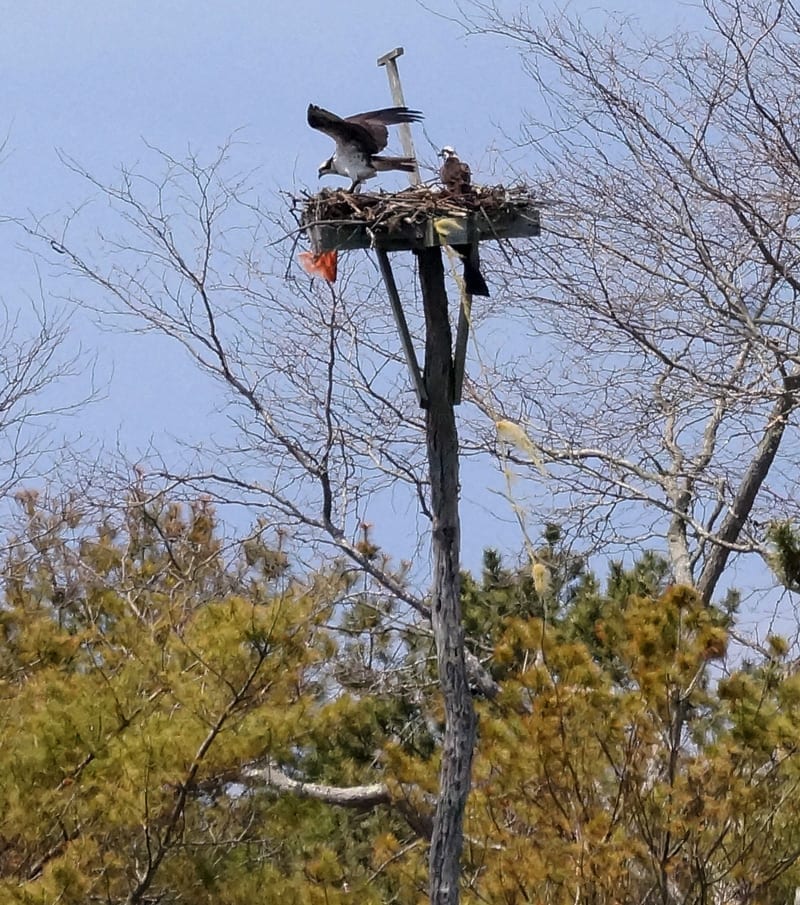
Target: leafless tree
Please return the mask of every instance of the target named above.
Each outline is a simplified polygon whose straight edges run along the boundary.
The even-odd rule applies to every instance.
[[[473,387],[473,399],[482,410],[519,422],[538,451],[530,475],[546,504],[561,506],[564,520],[594,532],[598,540],[666,547],[677,582],[695,585],[707,600],[719,589],[732,556],[766,553],[763,525],[772,518],[797,516],[797,411],[799,389],[800,139],[800,12],[793,2],[707,0],[693,12],[692,33],[645,34],[631,21],[617,22],[598,32],[568,13],[524,12],[507,16],[496,3],[459,3],[460,19],[472,33],[511,40],[541,98],[546,121],[523,123],[519,145],[529,149],[527,178],[542,194],[546,235],[534,248],[519,248],[513,268],[502,268],[509,316],[528,327],[527,350],[519,338],[512,344],[516,355]]]
[[[425,516],[424,446],[419,441],[424,419],[406,387],[400,354],[388,311],[375,302],[376,287],[346,268],[336,288],[310,281],[292,263],[293,242],[285,224],[262,210],[245,180],[226,176],[228,147],[208,165],[158,154],[159,176],[123,172],[119,185],[104,185],[82,172],[112,205],[114,221],[98,232],[94,209],[85,206],[65,230],[50,235],[40,223],[30,228],[32,234],[58,243],[62,261],[101,292],[94,295],[87,284],[71,289],[84,308],[94,308],[108,328],[117,319],[122,329],[170,335],[205,373],[218,380],[229,425],[223,436],[206,438],[197,450],[197,470],[177,473],[164,469],[161,477],[214,494],[218,500],[243,502],[303,540],[317,539],[329,543],[425,617],[427,608],[399,576],[409,567],[370,555],[361,542],[370,499],[401,482],[409,487]]]
[[[0,500],[6,499],[27,482],[36,483],[54,472],[66,454],[57,430],[58,419],[88,402],[91,391],[70,398],[64,382],[78,374],[82,362],[80,350],[73,352],[68,349],[68,327],[65,313],[50,313],[43,304],[28,300],[26,304],[12,309],[6,304],[0,305]]]
[[[482,365],[471,373],[472,418],[461,429],[462,451],[497,453],[529,477],[544,511],[607,541],[665,546],[677,582],[695,585],[707,601],[718,591],[732,555],[767,553],[760,525],[779,514],[796,515],[792,439],[799,387],[796,319],[798,238],[797,71],[800,16],[792,5],[718,1],[705,7],[710,33],[648,38],[627,25],[599,35],[564,16],[505,19],[494,4],[464,1],[459,15],[471,30],[510,37],[521,49],[525,68],[545,97],[552,122],[525,125],[521,144],[531,146],[529,180],[541,190],[546,234],[533,251],[508,247],[492,278],[502,288],[475,324]],[[114,219],[85,206],[61,231],[32,226],[32,233],[55,243],[73,273],[89,282],[73,289],[77,299],[137,331],[156,331],[172,337],[223,390],[229,430],[201,445],[193,471],[159,467],[160,478],[248,505],[303,541],[326,544],[426,623],[430,616],[424,585],[409,582],[410,564],[394,561],[366,541],[364,526],[375,498],[391,499],[422,534],[430,515],[423,419],[413,397],[389,312],[371,264],[344,262],[335,288],[311,281],[292,264],[294,231],[286,213],[268,212],[247,180],[228,175],[230,147],[209,163],[159,154],[158,175],[124,172],[116,183],[103,183],[70,162],[110,204]],[[414,337],[423,335],[417,291],[408,287]],[[473,657],[470,680],[489,695],[496,690]],[[516,425],[523,444],[498,443],[498,424]]]
[[[438,472],[429,494],[425,417],[412,394],[388,305],[376,298],[375,271],[363,277],[346,266],[337,287],[313,284],[292,265],[293,229],[264,210],[244,180],[226,175],[228,148],[209,164],[159,154],[159,179],[123,171],[119,184],[103,184],[69,161],[111,205],[116,218],[98,234],[95,225],[106,215],[83,208],[54,236],[38,223],[28,231],[56,248],[77,276],[89,282],[74,291],[84,308],[95,306],[106,322],[121,317],[133,331],[157,331],[174,339],[221,388],[230,425],[222,438],[205,440],[195,449],[198,466],[192,470],[156,467],[156,487],[211,493],[217,501],[245,504],[308,549],[323,543],[369,579],[372,587],[406,605],[406,627],[428,637],[433,622],[448,715],[444,738],[443,781],[430,847],[438,868],[431,872],[433,901],[457,902],[463,814],[468,792],[474,725],[461,627],[458,620],[457,469],[451,466],[458,449],[451,404],[443,402],[448,418],[437,408],[437,434],[429,443],[442,444],[441,424],[448,421],[446,489]],[[419,521],[432,520],[431,500],[448,516],[438,522],[448,553],[434,557],[437,570],[447,574],[450,605],[445,608],[437,591],[429,601],[427,581],[411,582],[422,571],[411,563],[393,560],[373,544],[367,527],[371,501],[382,495],[401,512],[410,510],[411,551],[420,553],[426,533]],[[470,682],[488,696],[496,694],[497,686],[474,655],[465,655]],[[449,400],[449,354],[426,357],[444,368],[431,385],[431,399]],[[439,319],[445,320],[447,300],[437,285],[431,290]],[[327,787],[320,792],[332,801],[350,801],[354,792]],[[452,726],[451,711],[457,711],[465,728],[461,735]],[[459,667],[457,689],[447,696],[456,662]],[[449,340],[449,329],[439,322],[438,341]],[[414,328],[420,334],[422,304]],[[93,234],[81,235],[85,223]]]
[[[0,287],[0,506],[28,482],[35,483],[53,475],[68,453],[59,431],[63,416],[76,412],[94,397],[95,386],[85,386],[82,391],[73,392],[65,385],[81,374],[92,373],[91,363],[78,346],[71,346],[69,340],[69,312],[66,308],[58,309],[48,301],[39,271],[35,271],[36,293],[24,292],[8,285]],[[11,240],[11,230],[17,219],[0,211],[0,224],[4,225],[3,239]],[[4,162],[8,139],[8,133],[0,139],[0,163]],[[0,531],[0,544],[9,539]],[[6,301],[13,294],[14,302]]]

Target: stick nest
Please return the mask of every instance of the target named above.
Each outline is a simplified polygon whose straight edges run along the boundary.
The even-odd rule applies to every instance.
[[[474,186],[469,193],[456,195],[444,189],[419,186],[393,193],[355,193],[342,189],[335,190],[325,189],[316,195],[293,199],[300,209],[302,226],[307,227],[326,223],[364,225],[371,231],[391,234],[414,224],[422,224],[430,218],[459,217],[471,212],[481,212],[489,218],[517,213],[531,206],[533,202],[529,188],[523,184],[514,187],[496,186]]]

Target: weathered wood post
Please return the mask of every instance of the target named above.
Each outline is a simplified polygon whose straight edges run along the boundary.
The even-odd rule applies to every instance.
[[[385,67],[394,104],[398,106],[405,106],[405,100],[396,60],[404,53],[404,47],[397,47],[377,59],[378,67]],[[404,155],[417,161],[410,124],[402,123],[398,128]],[[409,174],[409,181],[412,186],[421,185],[421,179],[417,162],[414,171]]]
[[[460,862],[463,845],[463,818],[470,785],[476,718],[465,665],[464,634],[461,615],[460,582],[459,449],[454,407],[461,393],[455,388],[452,340],[441,248],[436,246],[417,251],[426,329],[423,384],[426,395],[426,439],[431,491],[433,582],[431,596],[431,619],[437,654],[438,675],[445,706],[445,735],[441,761],[439,791],[429,859],[429,892],[431,905],[456,905],[459,899]],[[402,107],[405,103],[396,60],[404,51],[398,47],[378,59],[378,66],[385,66],[394,103]],[[399,130],[405,154],[416,158],[409,124]],[[418,168],[409,177],[412,186],[421,184]]]
[[[476,720],[466,669],[460,595],[459,457],[454,405],[454,374],[451,331],[441,249],[431,246],[417,252],[426,328],[424,379],[428,397],[426,412],[426,435],[431,491],[433,578],[431,606],[432,627],[436,644],[439,679],[445,706],[445,733],[441,764],[439,790],[430,855],[429,893],[431,905],[456,905],[459,899],[460,862],[463,844],[463,818],[469,790]]]

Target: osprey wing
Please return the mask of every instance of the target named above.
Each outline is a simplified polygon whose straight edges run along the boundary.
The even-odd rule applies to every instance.
[[[338,146],[355,144],[369,154],[376,153],[380,149],[372,132],[363,125],[350,119],[345,119],[320,107],[309,103],[307,118],[309,126],[326,134],[334,140]]]
[[[345,122],[361,127],[369,134],[373,144],[368,152],[375,154],[384,149],[388,142],[388,131],[387,126],[420,121],[424,117],[421,112],[404,107],[390,107],[358,114],[346,118]]]

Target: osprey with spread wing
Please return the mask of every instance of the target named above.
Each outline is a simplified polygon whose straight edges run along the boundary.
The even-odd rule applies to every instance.
[[[394,170],[413,172],[416,166],[415,159],[408,157],[379,156],[379,152],[386,148],[388,141],[388,126],[419,121],[424,117],[420,112],[403,107],[391,107],[342,118],[318,106],[309,104],[307,117],[309,125],[331,137],[336,143],[334,154],[320,165],[318,172],[319,176],[333,174],[349,177],[352,181],[350,191],[357,191],[365,180],[373,177],[379,172]]]

